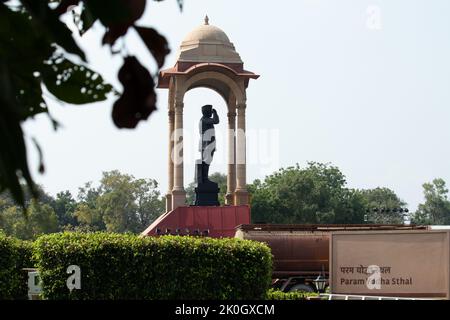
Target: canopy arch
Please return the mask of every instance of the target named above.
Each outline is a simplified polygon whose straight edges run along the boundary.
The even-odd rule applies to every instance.
[[[226,103],[229,103],[231,97],[234,96],[237,104],[245,104],[245,93],[236,81],[225,74],[215,71],[205,71],[203,72],[199,72],[193,75],[186,80],[183,86],[183,92],[182,97],[188,91],[195,88],[202,87],[208,88],[215,91],[223,97]]]

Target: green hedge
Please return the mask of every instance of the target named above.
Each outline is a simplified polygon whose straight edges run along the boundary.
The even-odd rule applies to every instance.
[[[271,289],[267,292],[266,299],[267,300],[307,300],[308,297],[316,297],[320,296],[316,293],[312,292],[302,292],[298,291],[290,292],[285,292],[278,290]]]
[[[271,282],[272,260],[270,249],[264,244],[252,241],[236,239],[217,239],[171,236],[142,238],[132,235],[101,233],[84,234],[80,233],[60,233],[40,237],[34,244],[34,254],[43,284],[44,297],[48,299],[264,299]],[[65,284],[68,277],[66,270],[69,265],[78,265],[81,269],[81,289],[70,292]]]
[[[0,300],[19,299],[27,299],[28,286],[27,283],[27,272],[23,271],[22,268],[33,267],[33,264],[31,260],[32,254],[32,248],[31,243],[6,236],[0,232]]]

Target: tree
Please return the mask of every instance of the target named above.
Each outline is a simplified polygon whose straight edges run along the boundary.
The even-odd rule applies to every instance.
[[[4,229],[6,234],[23,239],[33,239],[37,236],[45,233],[56,232],[58,228],[58,219],[53,208],[54,201],[53,197],[45,192],[42,186],[35,184],[35,190],[39,196],[39,201],[33,198],[31,193],[27,190],[25,186],[21,185],[23,189],[24,198],[26,209],[17,207],[13,197],[10,192],[6,192],[0,193],[0,229]]]
[[[423,183],[423,189],[425,201],[423,204],[419,204],[418,208],[413,217],[412,222],[419,224],[428,224],[443,225],[450,224],[450,202],[448,199],[448,194],[449,190],[447,189],[445,181],[441,178],[437,178],[430,183]]]
[[[157,182],[152,179],[136,179],[131,175],[123,174],[115,170],[108,172],[104,172],[99,186],[94,188],[90,181],[80,188],[76,200],[69,191],[59,192],[54,198],[46,193],[41,186],[37,186],[40,196],[39,200],[33,200],[25,191],[27,206],[26,215],[23,215],[23,208],[18,207],[9,192],[0,193],[0,229],[4,229],[6,234],[26,239],[32,239],[40,234],[58,231],[73,230],[85,232],[104,230],[115,232],[127,232],[140,233],[155,219],[164,212],[164,199],[160,195]]]
[[[47,204],[52,205],[54,200],[52,196],[47,193],[44,189],[42,185],[36,184],[34,186],[36,194],[38,195],[39,200],[38,202],[42,204]],[[2,209],[2,205],[8,207],[17,205],[16,204],[15,200],[12,194],[8,191],[0,192],[0,210]],[[25,207],[27,207],[37,200],[33,198],[33,194],[30,193],[25,184],[21,184],[21,188],[24,196]]]
[[[0,220],[0,228],[4,230],[6,234],[25,240],[31,240],[42,234],[50,233],[58,231],[58,222],[57,217],[52,207],[47,204],[40,204],[34,201],[27,209],[27,216],[23,215],[22,209],[16,206],[12,206],[3,211]]]
[[[11,196],[9,192],[4,192],[0,193],[0,212],[4,211],[5,210],[10,207],[15,205],[14,200]],[[0,217],[1,219],[1,215]]]
[[[209,179],[214,182],[217,183],[220,190],[218,196],[219,201],[220,205],[224,205],[225,203],[225,197],[227,190],[227,177],[224,173],[215,172],[209,176]],[[186,191],[186,201],[189,205],[194,204],[195,198],[195,181],[193,181],[187,186]]]
[[[366,215],[367,217],[366,222],[378,224],[403,224],[404,222],[403,213],[397,209],[405,207],[406,203],[397,196],[394,191],[388,188],[381,188],[379,187],[374,189],[358,190],[365,202],[365,206],[368,211]],[[373,211],[374,207],[378,209],[377,211]],[[385,210],[389,208],[389,212]],[[380,210],[384,209],[382,213]]]
[[[105,172],[101,181],[100,191],[100,195],[96,202],[97,208],[95,208],[101,212],[107,230],[113,232],[118,232],[135,231],[137,226],[137,205],[135,201],[133,180],[133,176],[120,174],[117,170],[111,172]]]
[[[157,188],[158,188],[158,184],[156,180],[150,179],[137,179],[135,186],[135,194],[137,206],[137,228],[136,232],[142,232],[146,228],[157,218],[163,213],[165,212],[165,198],[160,197],[160,193]]]
[[[155,59],[159,72],[169,51],[167,40],[154,29],[135,25],[135,23],[143,14],[147,0],[108,0],[107,5],[101,0],[18,0],[16,1],[0,1],[0,137],[0,191],[9,190],[16,202],[22,206],[26,205],[20,181],[25,181],[28,189],[35,199],[39,196],[30,173],[22,128],[23,122],[39,113],[47,113],[52,121],[53,127],[57,129],[58,123],[50,117],[42,90],[43,86],[55,99],[72,104],[85,104],[105,100],[109,93],[114,92],[119,95],[113,106],[112,117],[117,128],[135,128],[140,121],[147,119],[156,108],[156,96],[153,77],[147,69],[141,65],[137,58],[126,53],[132,51],[123,46],[122,50],[111,50],[111,54],[123,54],[123,64],[118,73],[119,80],[123,86],[123,91],[119,94],[97,73],[88,68],[84,51],[79,47],[71,32],[59,17],[72,14],[81,36],[97,21],[104,26],[104,35],[102,43],[113,47],[117,40],[125,35],[130,27],[134,29]],[[41,149],[38,143],[34,140],[41,157],[39,168],[40,172],[44,172]],[[182,0],[178,0],[181,9]]]
[[[84,186],[79,188],[78,199],[78,203],[73,214],[76,219],[82,230],[93,231],[105,230],[105,226],[101,212],[97,208],[97,200],[100,194],[99,190],[92,187],[92,183],[88,181]]]
[[[57,193],[56,198],[52,201],[52,206],[58,218],[59,226],[61,230],[65,228],[63,227],[75,226],[78,224],[77,220],[74,214],[77,204],[71,193],[67,191]]]
[[[160,193],[157,189],[158,183],[152,179],[136,179],[131,175],[123,174],[116,170],[108,172],[104,172],[98,188],[93,188],[89,182],[82,188],[80,188],[79,197],[79,203],[74,213],[78,221],[84,228],[88,227],[94,230],[106,230],[112,232],[127,232],[140,233],[155,219],[164,212],[164,201],[160,197]]]
[[[163,203],[159,197],[160,195],[157,189],[157,183],[155,180],[135,179],[132,175],[122,174],[118,171],[104,172],[99,189],[100,195],[97,201],[97,209],[102,213],[104,222],[108,231],[115,232],[141,232],[157,217],[164,212]]]
[[[310,162],[305,170],[298,166],[285,168],[265,178],[263,182],[257,180],[248,188],[251,194],[252,218],[254,222],[279,223],[362,223],[364,216],[364,202],[362,196],[354,190],[346,188],[345,176],[340,172],[338,168],[330,165]]]

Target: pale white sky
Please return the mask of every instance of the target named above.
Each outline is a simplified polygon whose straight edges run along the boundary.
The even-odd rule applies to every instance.
[[[181,13],[175,0],[160,2],[148,1],[146,12],[138,24],[155,27],[168,39],[172,52],[166,60],[165,68],[174,65],[177,48],[186,34],[200,24],[207,12],[211,23],[225,31],[245,62],[245,68],[261,75],[260,79],[251,82],[247,94],[247,127],[257,138],[248,146],[280,166],[305,165],[307,161],[330,162],[339,167],[346,176],[349,186],[359,188],[390,187],[414,210],[423,199],[421,184],[440,176],[450,183],[450,131],[448,124],[450,117],[450,18],[450,0],[287,0],[281,1],[187,0]],[[155,178],[159,183],[164,194],[167,186],[167,95],[166,90],[158,90],[158,110],[135,130],[117,130],[110,117],[113,100],[84,106],[62,105],[47,98],[52,115],[65,127],[54,133],[46,116],[41,115],[25,124],[27,138],[36,137],[43,149],[47,171],[43,176],[37,173],[37,153],[30,142],[28,152],[33,175],[51,195],[63,190],[69,190],[76,194],[79,186],[88,181],[99,181],[102,171],[117,169],[140,178]],[[90,66],[121,90],[116,77],[121,59],[111,57],[107,47],[101,47],[102,27],[97,25],[78,41],[86,49]],[[217,127],[218,135],[226,126],[225,104],[219,95],[206,89],[197,89],[187,93],[185,101],[185,127],[195,141],[201,105],[214,104],[223,122]],[[126,40],[128,50],[150,69],[155,70],[153,60],[134,31],[130,31]],[[248,165],[248,181],[268,175],[274,168],[261,159]],[[225,164],[220,160],[227,146],[219,141],[217,159],[210,170],[225,172]],[[193,179],[194,149],[186,161],[185,186]]]

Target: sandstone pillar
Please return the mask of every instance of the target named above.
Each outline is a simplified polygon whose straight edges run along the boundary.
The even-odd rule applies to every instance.
[[[246,184],[246,137],[245,133],[246,127],[246,120],[245,116],[246,106],[243,102],[237,105],[237,120],[236,143],[236,180],[235,201],[235,205],[244,205],[248,204],[248,194]]]
[[[183,168],[184,170],[183,157],[183,102],[178,100],[175,103],[175,121],[174,144],[174,157],[173,155],[174,163],[174,184],[172,190],[172,210],[176,209],[177,207],[185,205],[186,199],[186,193],[184,189],[184,175]]]

